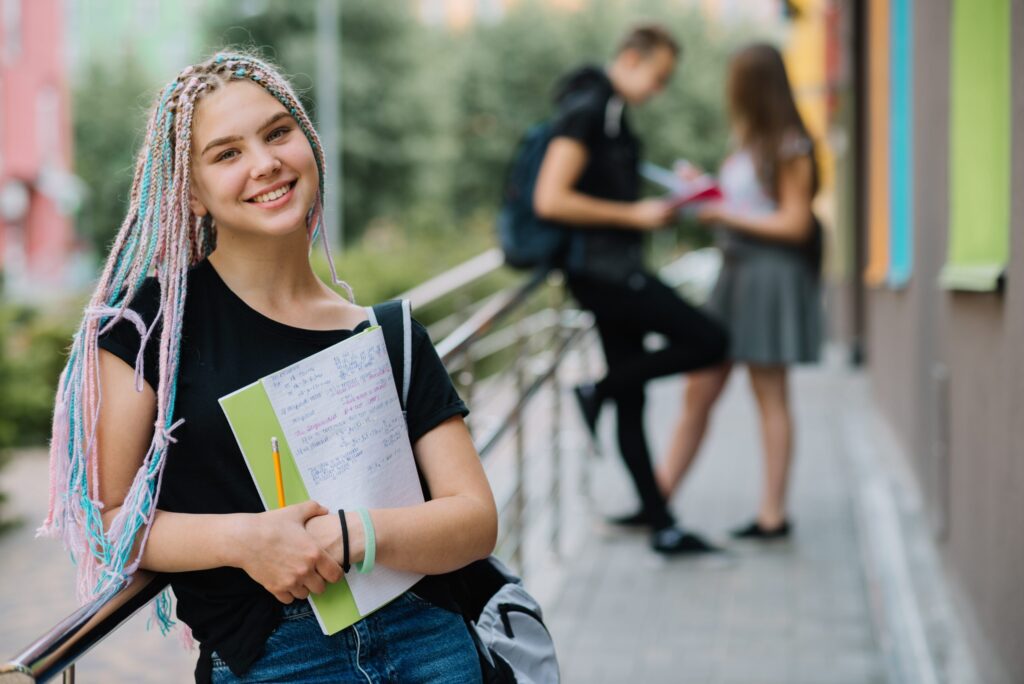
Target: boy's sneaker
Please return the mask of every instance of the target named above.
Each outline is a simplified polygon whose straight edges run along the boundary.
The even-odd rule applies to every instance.
[[[697,534],[685,530],[673,525],[655,531],[652,536],[651,546],[654,551],[667,556],[694,556],[708,554],[720,553],[721,549],[711,544]]]

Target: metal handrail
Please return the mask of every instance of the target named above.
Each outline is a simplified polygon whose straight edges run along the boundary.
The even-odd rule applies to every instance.
[[[169,584],[169,576],[138,570],[127,585],[107,600],[99,599],[81,607],[7,662],[0,665],[0,684],[44,682],[63,672],[66,683],[74,681],[74,663],[155,597]],[[446,365],[455,361],[499,322],[521,306],[547,278],[548,270],[540,269],[522,283],[499,292],[437,345],[438,354]],[[500,250],[490,250],[399,296],[422,306],[435,301],[470,283],[501,268]],[[504,422],[518,420],[526,404],[539,388],[557,371],[559,358],[581,331],[577,330],[562,340],[557,355],[549,368],[534,379],[527,391],[523,391]],[[507,425],[486,437],[480,450],[481,456],[490,451],[507,429]]]
[[[518,286],[502,291],[435,346],[439,355],[446,365],[454,361],[468,349],[473,343],[492,329],[497,323],[522,304],[547,278],[548,271],[540,268],[526,282]]]
[[[564,337],[555,349],[554,358],[543,371],[537,373],[530,383],[523,391],[517,401],[501,420],[495,421],[499,424],[484,438],[478,441],[478,452],[482,458],[487,455],[507,432],[521,417],[525,407],[542,386],[548,382],[558,370],[560,360],[571,346],[590,325],[589,317],[581,316],[570,322],[562,322],[563,327],[569,328],[570,333]]]
[[[132,576],[127,585],[109,599],[98,599],[79,608],[44,635],[9,661],[0,666],[0,683],[5,684],[44,682],[64,671],[148,603],[166,587],[169,581],[166,575],[139,570]]]
[[[432,278],[403,293],[395,298],[410,300],[413,308],[421,308],[438,301],[452,292],[498,270],[505,263],[502,251],[497,248],[492,248],[447,271]]]

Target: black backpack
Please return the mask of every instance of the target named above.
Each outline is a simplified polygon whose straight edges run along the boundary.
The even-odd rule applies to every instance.
[[[506,175],[501,206],[496,221],[498,237],[508,265],[519,269],[533,269],[539,267],[554,267],[559,265],[567,248],[569,235],[564,227],[538,217],[534,211],[533,198],[538,174],[552,136],[550,123],[544,122],[530,128],[519,143]]]
[[[484,684],[558,684],[560,676],[553,640],[543,621],[540,604],[523,588],[521,579],[516,576],[495,557],[491,557],[474,562],[446,575],[453,598],[458,606],[477,651]],[[394,300],[367,308],[371,324],[381,326],[402,408],[405,414],[409,387],[412,358],[410,301]],[[421,475],[425,498],[429,500],[429,490]]]

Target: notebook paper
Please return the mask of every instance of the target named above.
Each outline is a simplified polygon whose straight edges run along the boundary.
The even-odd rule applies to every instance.
[[[286,498],[289,505],[313,498],[331,511],[401,507],[423,503],[423,496],[381,328],[375,326],[219,399],[267,510],[276,507],[276,488],[269,438],[279,437]],[[330,635],[356,622],[413,586],[423,576],[379,566],[366,576],[353,571],[321,595],[309,597],[324,632]]]

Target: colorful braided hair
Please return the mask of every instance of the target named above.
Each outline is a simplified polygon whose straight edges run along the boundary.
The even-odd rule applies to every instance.
[[[49,513],[38,533],[61,538],[77,567],[77,595],[81,602],[108,597],[124,585],[138,567],[154,517],[168,445],[175,441],[172,433],[182,422],[173,420],[188,269],[211,254],[216,242],[216,225],[210,216],[200,219],[190,209],[193,116],[198,98],[233,81],[246,80],[261,86],[288,109],[312,146],[319,173],[319,191],[306,219],[310,246],[321,230],[324,183],[324,154],[311,121],[291,87],[275,68],[251,56],[237,53],[219,53],[206,61],[186,68],[161,92],[150,115],[144,143],[137,157],[129,208],[73,343],[57,392],[50,455]],[[159,372],[156,419],[152,441],[120,509],[108,529],[104,529],[99,489],[96,431],[101,401],[98,361],[98,338],[123,318],[138,328],[141,342],[135,365],[135,390],[142,391],[144,350],[158,323],[162,323],[159,340]],[[127,305],[153,269],[160,285],[160,310],[149,326]],[[165,594],[157,604],[157,616],[164,632],[171,625],[169,599]],[[350,287],[338,279],[327,239],[323,241],[333,280],[355,301]],[[134,543],[141,530],[142,538],[138,553],[132,554]]]

